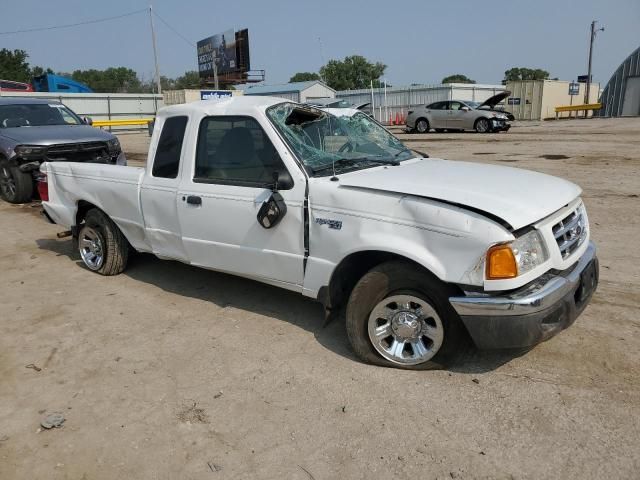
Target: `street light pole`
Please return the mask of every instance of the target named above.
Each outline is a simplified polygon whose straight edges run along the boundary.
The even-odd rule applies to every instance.
[[[584,103],[587,104],[590,102],[590,91],[592,71],[592,62],[593,46],[596,35],[598,31],[604,31],[604,27],[596,29],[597,21],[595,20],[591,22],[590,37],[590,43],[588,61],[588,68],[586,88]],[[586,118],[589,112],[585,110],[585,116]]]
[[[157,49],[155,32],[153,18],[152,6],[150,3],[149,8],[150,22],[151,28],[152,40],[154,56],[155,68],[155,77],[157,89],[157,93],[162,94],[161,84],[160,77],[158,62]]]

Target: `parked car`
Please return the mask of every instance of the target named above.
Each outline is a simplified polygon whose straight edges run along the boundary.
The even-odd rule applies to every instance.
[[[506,90],[481,103],[458,100],[441,101],[418,107],[409,111],[406,120],[406,129],[411,132],[426,133],[433,129],[437,132],[474,130],[479,133],[486,133],[508,131],[510,127],[509,116],[504,112],[495,110],[496,105],[511,93]]]
[[[126,157],[122,151],[118,140],[112,133],[89,126],[90,119],[82,119],[72,111],[61,103],[49,100],[7,97],[0,99],[0,196],[6,201],[12,203],[22,203],[30,201],[35,193],[34,175],[38,176],[40,166],[44,161],[51,162],[61,161],[106,163],[126,165]]]
[[[13,92],[32,92],[35,90],[31,84],[21,82],[17,82],[8,80],[0,80],[0,91]]]
[[[347,111],[341,116],[274,97],[251,96],[165,107],[158,112],[147,168],[51,162],[41,165],[43,206],[50,220],[70,230],[86,268],[103,275],[117,275],[125,269],[130,251],[150,252],[160,257],[254,279],[319,300],[329,314],[346,305],[346,332],[356,355],[367,363],[422,370],[447,365],[468,349],[470,337],[479,348],[527,348],[547,339],[572,324],[590,300],[598,281],[598,264],[580,188],[568,181],[535,172],[499,166],[419,157],[365,113]]]

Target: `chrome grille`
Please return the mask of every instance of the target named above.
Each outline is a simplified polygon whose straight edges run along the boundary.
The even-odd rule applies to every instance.
[[[563,259],[565,259],[577,250],[584,241],[587,235],[587,230],[586,219],[581,206],[553,226],[552,230]]]

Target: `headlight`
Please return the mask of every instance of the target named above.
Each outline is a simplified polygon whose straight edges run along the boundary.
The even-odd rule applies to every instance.
[[[17,155],[23,158],[38,158],[43,156],[46,151],[46,147],[39,146],[25,145],[18,145],[14,150]]]
[[[548,258],[548,253],[543,240],[540,234],[536,229],[531,231],[517,238],[511,245],[517,263],[519,275],[525,273],[545,262]]]
[[[119,141],[117,138],[113,138],[115,139],[108,140],[107,143],[109,152],[113,153],[117,153],[120,152],[121,148]]]
[[[527,233],[517,238],[509,244],[502,244],[491,247],[487,253],[486,260],[486,278],[490,280],[514,278],[531,270],[545,262],[548,258],[548,253],[543,240],[540,234],[537,230],[532,230]]]

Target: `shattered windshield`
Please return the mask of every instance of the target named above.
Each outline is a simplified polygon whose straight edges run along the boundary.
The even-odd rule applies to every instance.
[[[306,168],[314,175],[330,175],[334,169],[338,172],[351,171],[383,164],[390,165],[397,165],[399,161],[406,160],[415,156],[407,147],[369,116],[361,112],[353,113],[347,110],[344,115],[335,116],[318,109],[292,103],[283,103],[274,106],[267,110],[267,116],[282,135]]]

